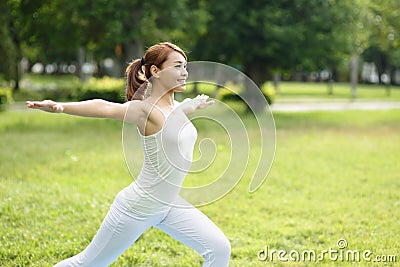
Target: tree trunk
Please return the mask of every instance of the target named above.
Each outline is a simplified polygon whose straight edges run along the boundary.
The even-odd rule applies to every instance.
[[[333,88],[334,80],[331,78],[333,77],[331,77],[328,82],[328,95],[333,95]]]
[[[328,95],[333,95],[333,88],[335,77],[335,73],[334,75],[335,71],[333,67],[332,71],[329,72],[329,78],[327,88],[328,86]]]
[[[14,86],[13,91],[16,92],[20,90],[20,84],[19,82],[21,78],[20,62],[17,57],[16,61],[17,61],[15,65],[15,76],[14,80],[15,82]]]
[[[122,44],[122,56],[120,64],[120,68],[121,72],[120,75],[122,76],[126,67],[128,63],[135,59],[137,59],[143,57],[144,53],[144,44],[142,39],[138,38],[139,39],[132,40],[128,43]]]
[[[273,75],[273,83],[276,96],[277,95],[280,93],[280,88],[281,74],[277,72],[276,71]]]
[[[267,101],[264,97],[262,99],[260,96],[260,90],[262,84],[266,79],[266,74],[265,65],[253,63],[247,66],[247,72],[248,76],[252,79],[245,79],[244,84],[246,91],[245,96],[249,106],[256,112],[265,109]]]
[[[385,91],[387,96],[390,96],[391,94],[391,87],[392,75],[393,71],[392,73],[392,67],[389,67],[386,71],[389,80],[385,81]]]
[[[193,91],[192,92],[194,96],[198,95],[199,94],[198,87],[198,82],[194,82],[193,85]]]
[[[142,40],[140,39],[136,39],[126,44],[123,45],[124,55],[126,62],[130,62],[134,59],[140,58],[143,57],[144,49],[144,45]]]
[[[397,78],[396,76],[397,74],[396,67],[391,66],[393,67],[391,67],[390,78],[391,76],[390,83],[392,85],[397,85],[396,82]]]
[[[21,78],[21,74],[20,65],[22,58],[21,44],[20,39],[16,32],[14,32],[12,37],[15,48],[16,55],[15,58],[15,70],[13,79],[15,82],[13,90],[15,92],[19,91],[20,87],[20,83],[19,82]],[[12,22],[11,27],[14,27]]]
[[[85,80],[85,74],[84,74],[82,69],[85,59],[85,51],[84,47],[79,47],[77,55],[78,61],[77,71],[77,75],[81,81]]]
[[[352,99],[355,99],[357,97],[357,93],[358,75],[358,54],[353,54],[351,57],[351,89],[351,95]]]

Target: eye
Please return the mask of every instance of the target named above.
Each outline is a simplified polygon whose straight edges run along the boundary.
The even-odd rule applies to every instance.
[[[187,69],[187,64],[182,65],[184,64],[179,64],[174,66],[176,67],[174,68],[182,68],[182,67],[186,69]]]

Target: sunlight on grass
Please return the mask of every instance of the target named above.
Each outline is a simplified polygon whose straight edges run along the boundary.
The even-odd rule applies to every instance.
[[[346,238],[349,249],[370,250],[375,254],[398,255],[400,219],[400,177],[398,163],[400,156],[400,112],[395,111],[366,111],[287,113],[274,113],[277,129],[277,147],[275,160],[268,178],[261,188],[254,194],[247,193],[251,173],[247,172],[237,187],[222,200],[201,208],[221,229],[230,238],[232,249],[231,266],[266,266],[271,263],[257,261],[257,252],[268,245],[271,250],[313,250],[320,251],[336,247],[337,239]],[[36,112],[10,112],[0,113],[1,148],[0,153],[0,266],[50,266],[59,260],[73,255],[84,249],[95,233],[116,194],[133,180],[125,164],[122,150],[121,137],[122,123],[99,119],[88,119]],[[150,229],[126,252],[111,266],[200,266],[203,260],[195,252],[155,229]],[[354,266],[351,262],[337,262],[325,261],[320,263],[306,262],[292,262],[290,266]],[[254,129],[246,116],[242,116],[246,123],[251,140]],[[207,136],[207,125],[198,124],[199,132],[202,136]],[[226,156],[223,152],[218,160],[224,161]],[[253,167],[256,163],[253,159],[248,167]]]
[[[351,85],[348,83],[334,83],[333,86],[332,94],[328,93],[328,83],[298,82],[281,82],[279,89],[279,93],[276,97],[276,101],[282,101],[280,102],[291,101],[335,101],[351,100]],[[400,86],[390,86],[390,95],[387,95],[386,86],[380,85],[359,84],[357,87],[357,101],[400,101]],[[272,87],[272,83],[267,83],[267,87]]]

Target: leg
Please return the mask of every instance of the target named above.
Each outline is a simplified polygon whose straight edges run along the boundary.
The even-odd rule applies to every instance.
[[[172,207],[170,211],[163,221],[156,225],[155,226],[177,240],[194,249],[204,258],[203,266],[214,266],[219,267],[228,266],[231,251],[229,241],[219,228],[205,215],[199,210],[192,206],[188,208],[190,204],[181,198],[179,198],[178,203],[185,206],[184,208]]]
[[[62,261],[55,265],[55,267],[73,267],[82,266],[89,267],[97,267],[108,266],[114,261],[139,238],[140,235],[154,223],[154,217],[147,219],[142,219],[133,217],[131,212],[122,206],[120,202],[116,198],[96,235],[86,249],[80,253],[68,259]],[[161,215],[158,220],[163,217]]]

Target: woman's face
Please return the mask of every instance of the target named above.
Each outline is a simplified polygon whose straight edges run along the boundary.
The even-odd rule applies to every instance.
[[[174,51],[169,54],[169,55],[166,61],[162,64],[162,68],[159,74],[159,81],[162,86],[168,91],[172,90],[177,92],[181,92],[186,90],[186,81],[188,77],[188,72],[186,68],[187,64],[186,60],[183,55],[178,52]]]

